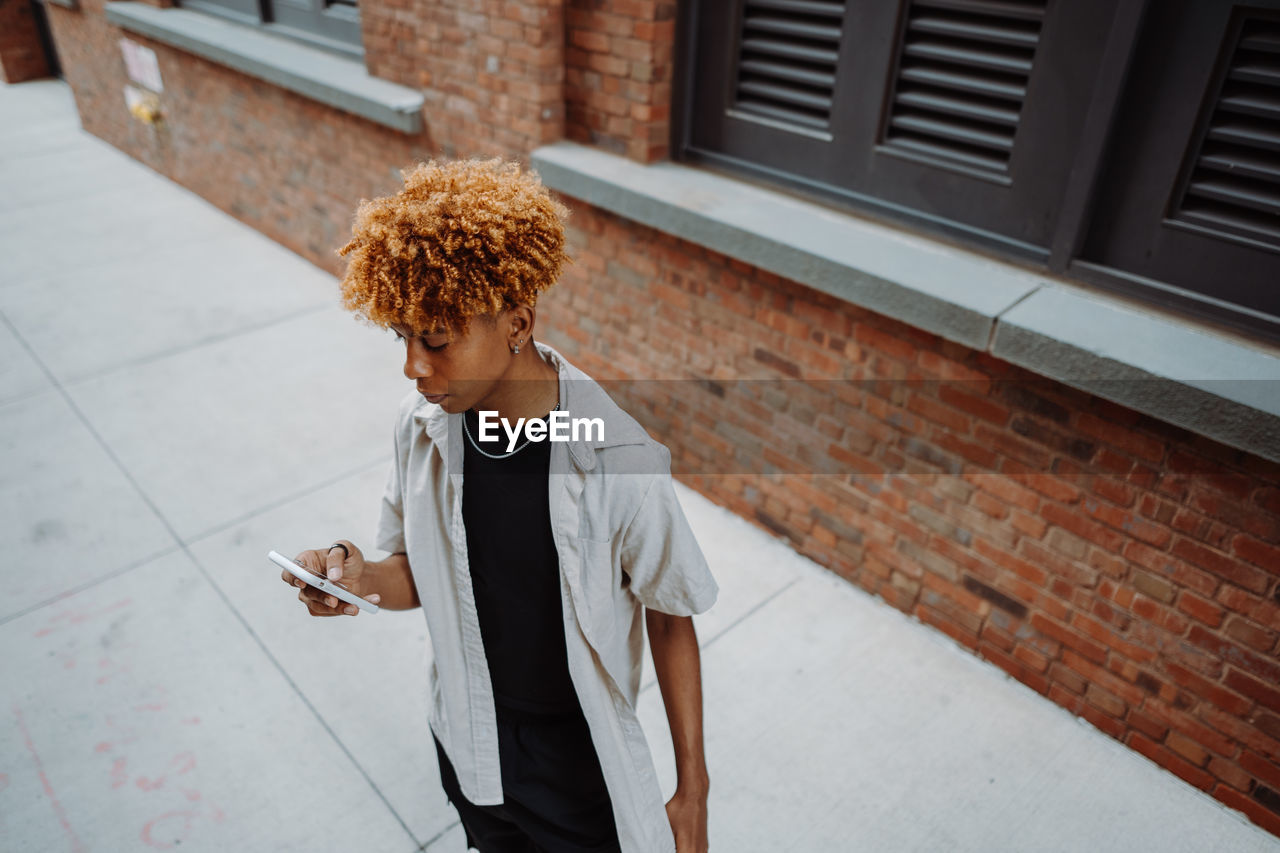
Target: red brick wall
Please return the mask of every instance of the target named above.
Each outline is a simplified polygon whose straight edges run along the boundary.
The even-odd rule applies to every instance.
[[[33,0],[6,0],[0,3],[0,81],[14,84],[51,75],[51,67],[40,37]]]
[[[671,81],[676,3],[661,0],[568,0],[565,59],[566,138],[594,145],[645,163],[669,157]]]
[[[576,262],[541,303],[546,338],[592,375],[605,380],[679,379],[633,385],[607,383],[610,390],[672,449],[674,466],[687,484],[791,543],[798,551],[948,635],[1030,687],[1280,835],[1280,466],[1125,408],[617,216],[565,198],[574,210],[570,250]],[[746,475],[752,464],[791,473]]]
[[[422,90],[427,103],[424,111],[434,147],[449,156],[519,156],[542,144],[562,138],[564,121],[564,14],[561,0],[475,3],[464,0],[381,0],[360,6],[366,66],[371,75]]]

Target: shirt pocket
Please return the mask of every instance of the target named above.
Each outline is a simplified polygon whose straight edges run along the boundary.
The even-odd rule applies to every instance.
[[[580,557],[579,577],[582,594],[581,606],[584,611],[580,616],[584,634],[602,656],[612,645],[617,627],[616,599],[620,591],[620,557],[615,553],[612,541],[602,541],[580,537],[577,541]]]

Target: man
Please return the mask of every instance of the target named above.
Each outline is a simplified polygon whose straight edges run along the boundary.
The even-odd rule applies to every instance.
[[[561,354],[534,339],[537,294],[555,282],[564,262],[563,206],[517,164],[490,160],[422,164],[405,176],[405,189],[391,197],[361,203],[346,254],[355,252],[341,286],[345,305],[373,325],[391,329],[405,342],[404,374],[417,386],[401,403],[376,545],[392,556],[369,562],[350,540],[298,555],[297,561],[389,609],[424,608],[433,650],[430,721],[445,792],[459,813],[469,844],[484,853],[619,851],[623,853],[706,853],[708,777],[702,742],[700,658],[691,616],[711,607],[719,591],[674,495],[667,450]],[[675,747],[678,781],[674,796],[663,804],[650,753],[635,713],[645,627]],[[282,573],[314,616],[356,614],[355,609]]]

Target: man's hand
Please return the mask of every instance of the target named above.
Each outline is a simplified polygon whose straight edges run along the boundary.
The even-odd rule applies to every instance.
[[[666,804],[667,815],[675,837],[677,853],[707,853],[709,845],[707,823],[707,793],[686,793],[678,789],[673,797]]]
[[[334,546],[328,549],[307,550],[296,556],[295,561],[316,574],[337,582],[355,594],[377,605],[382,600],[378,593],[370,594],[365,587],[370,579],[366,569],[367,565],[361,551],[348,540],[338,540],[345,548]],[[312,616],[358,615],[357,606],[343,602],[331,595],[306,584],[292,575],[286,570],[282,570],[281,577],[284,582],[301,589],[297,597],[305,603]]]

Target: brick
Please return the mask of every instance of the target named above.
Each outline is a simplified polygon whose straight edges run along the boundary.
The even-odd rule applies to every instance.
[[[1259,781],[1276,790],[1280,790],[1280,762],[1272,762],[1245,748],[1241,753],[1238,760],[1241,768],[1255,777]]]
[[[1085,692],[1085,699],[1107,714],[1118,719],[1124,716],[1126,708],[1124,701],[1095,684],[1089,684]]]
[[[1043,567],[1058,578],[1069,584],[1092,589],[1098,582],[1098,573],[1088,566],[1080,562],[1065,558],[1046,548],[1041,543],[1023,538],[1018,547],[1023,556],[1038,565]]]
[[[1243,697],[1206,678],[1173,661],[1165,661],[1165,671],[1169,673],[1170,678],[1200,697],[1227,712],[1242,715],[1253,704]]]
[[[1131,574],[1131,581],[1136,589],[1151,598],[1166,603],[1174,602],[1176,592],[1172,584],[1149,573],[1134,568]]]
[[[1136,431],[1129,426],[1117,424],[1085,412],[1077,412],[1074,426],[1083,433],[1112,446],[1124,453],[1157,463],[1163,461],[1166,443]]]
[[[1029,620],[1032,626],[1078,652],[1090,661],[1101,663],[1106,660],[1107,651],[1104,647],[1076,631],[1050,619],[1039,613],[1032,613]]]
[[[1131,512],[1087,495],[1081,499],[1081,508],[1090,515],[1102,522],[1148,544],[1158,548],[1164,547],[1173,536],[1165,526],[1153,523]]]
[[[1187,636],[1188,640],[1195,645],[1217,656],[1225,662],[1229,663],[1250,674],[1273,684],[1280,684],[1280,661],[1264,657],[1255,653],[1209,631],[1202,626],[1193,624]]]
[[[1259,623],[1266,625],[1280,624],[1280,604],[1261,598],[1230,584],[1223,584],[1214,598],[1225,607],[1248,617]]]
[[[1197,709],[1198,717],[1214,729],[1242,745],[1257,752],[1268,760],[1280,762],[1280,739],[1269,735],[1278,727],[1272,726],[1268,729],[1268,718],[1274,721],[1279,718],[1265,710],[1256,708],[1249,714],[1249,722],[1210,706]]]
[[[1222,782],[1240,791],[1246,791],[1250,788],[1253,778],[1236,764],[1229,760],[1215,756],[1211,758],[1207,768],[1209,772]]]
[[[1049,657],[1034,649],[1026,645],[1019,645],[1013,650],[1013,655],[1037,673],[1044,673],[1048,668],[1050,661]],[[1038,692],[1045,693],[1044,689]]]
[[[1043,521],[1030,514],[1013,510],[1010,514],[1010,524],[1020,532],[1029,537],[1038,539],[1044,535],[1048,527]]]
[[[1238,792],[1220,784],[1212,790],[1215,798],[1232,808],[1245,813],[1252,821],[1273,835],[1280,836],[1280,814],[1269,807],[1263,805],[1250,796]]]
[[[891,357],[909,363],[914,360],[916,349],[912,344],[874,327],[861,322],[856,322],[852,331],[852,337],[861,344]]]
[[[1273,711],[1280,712],[1280,691],[1232,667],[1227,667],[1227,673],[1223,681],[1227,687],[1253,699]]]
[[[1178,608],[1210,627],[1218,627],[1222,622],[1224,610],[1217,605],[1188,591],[1183,590],[1179,595],[1177,601]]]
[[[1166,738],[1165,745],[1171,750],[1186,759],[1197,767],[1205,767],[1208,763],[1210,755],[1201,745],[1179,732],[1171,731]]]
[[[1268,652],[1275,646],[1277,635],[1276,631],[1268,630],[1239,616],[1232,616],[1227,620],[1224,630],[1225,634],[1253,648],[1263,652]]]
[[[945,614],[919,602],[911,612],[923,622],[938,629],[963,646],[972,650],[976,650],[978,644],[976,636],[976,628],[958,625]]]
[[[1213,777],[1163,746],[1156,744],[1141,734],[1133,732],[1125,742],[1144,756],[1188,782],[1203,790],[1210,791],[1216,782]]]
[[[1137,490],[1123,481],[1097,474],[1091,481],[1091,487],[1093,492],[1104,499],[1122,507],[1127,507],[1134,503],[1137,497]]]
[[[1060,662],[1052,662],[1049,667],[1049,672],[1051,679],[1073,693],[1079,695],[1084,693],[1088,683],[1086,679]]]
[[[1259,594],[1264,593],[1270,583],[1266,573],[1216,550],[1204,546],[1185,537],[1174,537],[1170,552],[1174,555],[1210,573],[1224,578],[1252,592]]]
[[[939,399],[956,409],[1000,427],[1007,425],[1010,414],[1009,409],[983,397],[970,393],[968,388],[962,389],[957,387],[957,383],[942,383],[938,389]]]
[[[1115,652],[1139,663],[1148,663],[1156,657],[1151,651],[1130,642],[1103,624],[1078,611],[1071,615],[1071,626]]]
[[[1231,545],[1231,550],[1235,555],[1275,574],[1280,574],[1280,547],[1276,547],[1260,541],[1244,534],[1240,534],[1233,539]]]
[[[587,30],[576,29],[569,32],[569,43],[588,51],[601,52],[609,52],[611,40],[606,34]]]
[[[965,433],[969,432],[969,419],[962,413],[957,411],[935,399],[919,393],[915,393],[908,396],[907,409],[917,413],[929,420],[934,422],[946,429],[956,432]]]
[[[1123,535],[1087,519],[1079,511],[1068,508],[1054,502],[1045,502],[1041,508],[1041,518],[1075,534],[1083,539],[1109,551],[1119,552],[1123,546],[1124,540]]]

